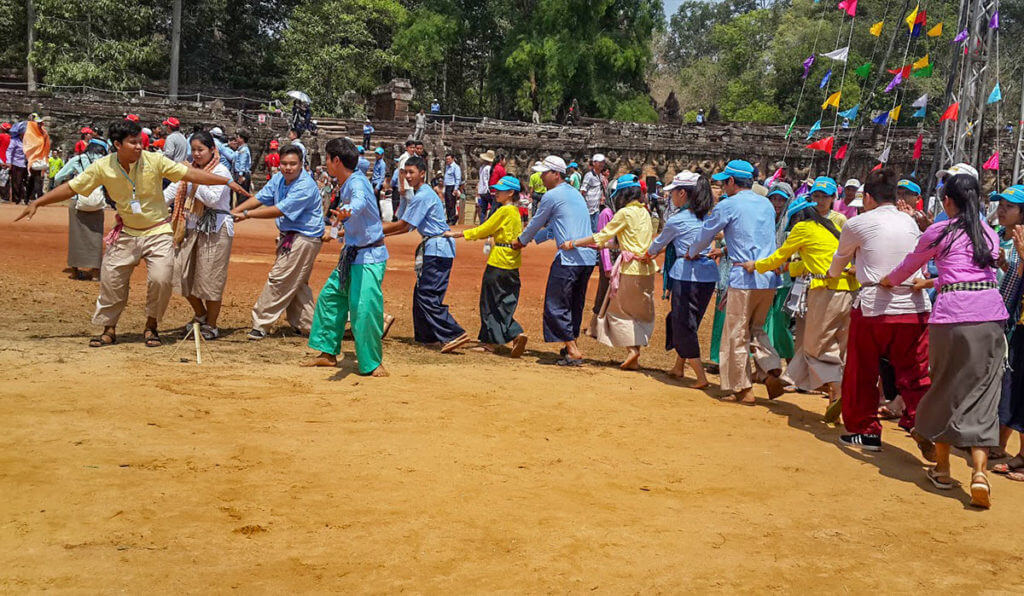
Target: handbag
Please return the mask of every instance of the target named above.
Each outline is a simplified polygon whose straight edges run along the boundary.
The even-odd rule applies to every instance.
[[[45,160],[33,160],[30,165],[30,169],[33,171],[45,171],[49,170],[49,163]]]
[[[75,206],[78,211],[89,212],[101,211],[105,205],[105,199],[104,192],[102,187],[96,187],[88,196],[82,195],[78,195],[76,201]]]
[[[793,279],[793,284],[786,302],[784,306],[784,310],[794,317],[805,317],[807,308],[806,295],[809,285],[809,278],[805,276]]]

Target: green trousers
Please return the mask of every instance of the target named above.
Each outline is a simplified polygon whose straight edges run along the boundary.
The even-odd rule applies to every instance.
[[[359,373],[366,375],[380,367],[382,360],[383,307],[382,283],[387,263],[374,264],[352,265],[347,288],[340,288],[338,270],[333,270],[317,299],[308,345],[311,349],[334,355],[341,354],[341,343],[347,320],[351,322]]]
[[[789,329],[791,318],[784,308],[792,286],[784,286],[777,290],[772,307],[768,314],[764,328],[773,346],[780,357],[789,360],[793,359],[795,351],[794,339]]]
[[[720,356],[719,356],[721,341],[725,318],[725,311],[721,307],[724,292],[720,290],[716,290],[716,296],[713,323],[711,342],[709,349],[709,357],[712,362],[719,364]]]

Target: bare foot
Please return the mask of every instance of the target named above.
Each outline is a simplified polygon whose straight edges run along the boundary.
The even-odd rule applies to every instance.
[[[302,364],[303,367],[335,367],[337,364],[337,360],[336,356],[322,352],[318,356],[311,360]]]
[[[371,372],[369,376],[374,377],[389,377],[389,372],[381,365]]]
[[[488,344],[480,344],[475,347],[470,349],[470,351],[476,352],[495,353],[495,348]]]
[[[441,349],[441,353],[450,353],[455,350],[467,343],[471,341],[470,337],[464,333],[463,334],[445,344]]]
[[[748,388],[722,398],[720,401],[731,403],[737,403],[745,405],[754,405],[756,401],[751,388]]]
[[[709,380],[708,382],[705,378],[703,381],[699,380],[691,387],[694,389],[703,389],[709,387],[710,385]]]
[[[640,355],[639,352],[631,352],[620,366],[620,370],[628,370],[632,371],[639,370],[639,365],[638,363]]]

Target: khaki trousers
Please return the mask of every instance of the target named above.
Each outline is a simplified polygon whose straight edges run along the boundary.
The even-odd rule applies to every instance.
[[[846,356],[853,292],[837,291],[826,288],[816,288],[807,292],[807,309],[804,324],[799,326],[798,331],[800,337],[795,356],[788,366],[782,380],[803,390],[813,391],[828,383],[841,383]]]
[[[296,234],[290,250],[284,254],[279,250],[265,286],[252,311],[253,328],[264,332],[279,319],[281,315],[286,314],[289,325],[307,333],[311,328],[315,304],[312,291],[308,283],[312,272],[314,263],[322,245],[321,239]]]
[[[775,293],[775,289],[739,289],[730,287],[727,294],[725,319],[720,350],[720,385],[723,390],[734,393],[752,387],[752,379],[749,367],[749,361],[752,353],[759,378],[764,378],[767,372],[781,368],[780,359],[763,327],[769,311],[772,306]]]
[[[147,299],[146,314],[159,322],[166,310],[171,296],[174,264],[173,236],[169,233],[138,237],[122,232],[116,242],[107,248],[102,260],[101,269],[100,291],[92,321],[95,325],[116,326],[128,298],[130,278],[136,266],[144,259],[147,269]]]

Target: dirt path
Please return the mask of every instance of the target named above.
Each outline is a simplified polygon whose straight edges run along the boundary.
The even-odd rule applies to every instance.
[[[963,592],[1024,590],[1024,557],[1019,538],[1024,487],[994,477],[993,511],[972,511],[963,488],[942,494],[927,485],[912,441],[887,422],[885,452],[870,455],[842,449],[834,443],[839,431],[819,422],[824,402],[817,396],[791,396],[753,408],[723,404],[662,374],[672,359],[657,347],[647,351],[641,373],[625,373],[604,365],[622,355],[584,339],[583,348],[597,363],[576,371],[554,367],[555,348],[535,342],[521,362],[471,352],[445,356],[412,344],[410,316],[412,237],[388,243],[393,255],[386,277],[387,309],[402,317],[384,349],[391,379],[358,378],[349,359],[335,371],[297,368],[307,351],[301,338],[277,337],[255,344],[245,341],[249,312],[272,260],[273,230],[265,222],[240,224],[230,273],[224,323],[233,333],[211,345],[202,368],[174,358],[175,345],[148,351],[135,341],[143,320],[144,270],[137,271],[118,346],[95,351],[84,346],[97,286],[62,276],[66,242],[66,210],[48,207],[29,225],[13,224],[14,207],[0,207],[0,483],[0,589],[19,593],[49,589],[95,592],[357,591],[362,592],[575,592],[692,591]],[[484,259],[479,245],[460,244],[449,302],[462,325],[477,333],[476,304]],[[540,298],[553,246],[527,250],[520,318],[531,337],[540,338]],[[321,254],[312,285],[318,290],[337,257],[336,245]],[[188,319],[185,302],[175,296],[165,327]],[[967,480],[966,464],[956,461],[955,476]],[[660,323],[653,345],[664,342]]]

